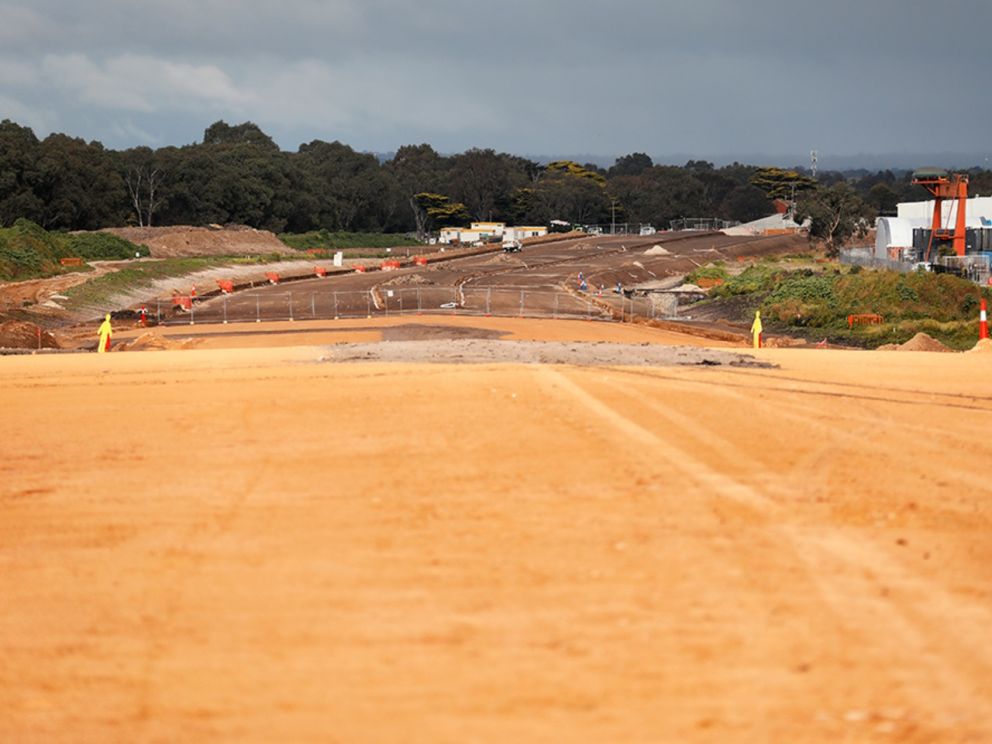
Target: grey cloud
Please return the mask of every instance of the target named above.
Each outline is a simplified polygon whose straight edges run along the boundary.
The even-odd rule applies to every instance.
[[[985,37],[992,24],[992,3],[952,0],[939,6],[920,0],[836,0],[832,2],[704,0],[695,3],[634,0],[502,0],[422,0],[416,4],[373,0],[285,0],[281,1],[179,0],[150,2],[37,0],[0,5],[0,18],[1,116],[22,116],[118,147],[150,139],[167,144],[189,141],[214,119],[254,120],[289,150],[313,138],[340,139],[362,149],[389,150],[409,142],[429,141],[444,152],[484,145],[521,153],[553,152],[650,153],[802,152],[814,146],[840,152],[987,147],[984,122],[992,116],[983,75],[992,60]],[[952,102],[968,114],[957,118],[945,115]]]

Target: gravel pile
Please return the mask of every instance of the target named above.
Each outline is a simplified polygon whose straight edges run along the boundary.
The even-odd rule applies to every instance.
[[[757,359],[751,355],[723,350],[652,344],[635,345],[625,344],[521,341],[495,341],[480,339],[434,341],[398,341],[378,343],[340,344],[324,348],[320,362],[351,362],[464,363],[565,364],[586,366],[723,366],[771,368],[775,365]]]

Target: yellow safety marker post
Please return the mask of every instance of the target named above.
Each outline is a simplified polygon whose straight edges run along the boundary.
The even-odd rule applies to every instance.
[[[112,335],[111,316],[109,313],[105,315],[105,319],[98,329],[99,340],[98,349],[97,348],[98,353],[103,353],[109,351],[110,347],[110,339]]]
[[[754,320],[751,328],[751,332],[753,337],[753,348],[762,348],[762,332],[763,328],[760,316],[760,311],[756,311]]]

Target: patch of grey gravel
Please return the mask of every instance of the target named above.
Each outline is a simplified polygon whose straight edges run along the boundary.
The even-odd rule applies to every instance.
[[[776,365],[757,359],[752,355],[733,351],[683,346],[667,346],[655,344],[632,344],[572,342],[502,341],[479,339],[392,341],[373,343],[347,343],[324,347],[318,361],[324,363],[369,362],[427,363],[466,363],[563,364],[585,366],[722,366],[772,368]]]

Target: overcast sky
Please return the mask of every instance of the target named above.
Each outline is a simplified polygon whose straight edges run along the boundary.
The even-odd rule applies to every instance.
[[[992,3],[988,0],[659,0],[241,0],[0,0],[0,116],[32,127],[39,136],[55,131],[101,141],[109,147],[181,145],[199,140],[212,121],[255,122],[287,151],[313,139],[339,140],[361,150],[388,152],[404,144],[427,142],[445,154],[482,146],[524,155],[646,153],[659,160],[674,154],[708,157],[760,154],[807,157],[816,148],[822,165],[834,157],[859,153],[964,152],[989,155],[992,114],[991,53]]]

